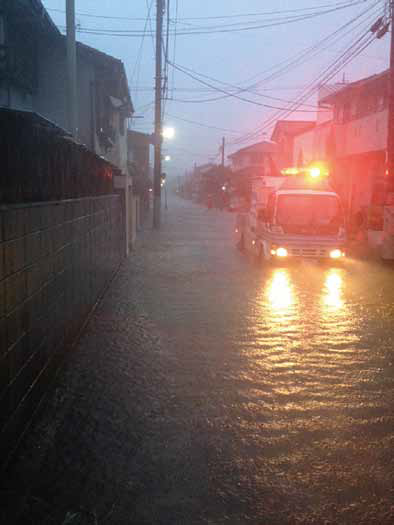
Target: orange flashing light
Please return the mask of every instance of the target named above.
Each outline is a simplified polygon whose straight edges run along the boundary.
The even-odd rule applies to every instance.
[[[300,172],[298,168],[294,167],[288,167],[290,168],[285,168],[281,170],[281,174],[284,175],[298,175]]]
[[[322,163],[314,163],[308,166],[299,168],[295,167],[291,167],[282,169],[281,172],[282,175],[299,175],[303,176],[307,175],[313,178],[326,177],[329,175],[329,171],[326,165]]]
[[[311,177],[316,178],[321,176],[321,172],[320,168],[316,167],[312,167],[314,168],[310,168],[309,173]]]

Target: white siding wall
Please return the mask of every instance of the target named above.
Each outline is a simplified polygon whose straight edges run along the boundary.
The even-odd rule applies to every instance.
[[[387,146],[387,132],[388,110],[386,109],[379,112],[354,120],[341,124],[335,124],[336,146],[336,152],[338,157],[342,157],[357,154],[375,151],[385,150]]]

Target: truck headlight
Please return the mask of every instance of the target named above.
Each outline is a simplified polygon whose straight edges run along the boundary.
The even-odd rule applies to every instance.
[[[335,249],[330,252],[330,258],[335,259],[341,258],[344,254],[340,249]]]
[[[276,255],[279,257],[286,257],[288,256],[288,252],[286,248],[282,247],[278,247],[276,251]]]

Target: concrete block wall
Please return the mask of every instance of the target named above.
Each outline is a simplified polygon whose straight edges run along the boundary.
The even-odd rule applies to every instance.
[[[44,394],[50,379],[64,354],[66,343],[74,339],[91,309],[119,266],[124,250],[122,202],[120,194],[106,196],[24,205],[0,207],[0,452],[3,459],[7,456],[26,426]]]

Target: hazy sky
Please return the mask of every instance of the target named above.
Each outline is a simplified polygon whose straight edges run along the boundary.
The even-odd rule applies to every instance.
[[[171,35],[169,41],[169,61],[231,85],[226,87],[204,77],[200,79],[226,91],[260,82],[256,88],[258,95],[245,91],[238,95],[258,103],[283,108],[355,41],[383,11],[385,0],[242,0],[170,0],[171,29],[174,34],[175,20],[178,33],[219,29],[221,33]],[[260,126],[277,111],[230,97],[202,103],[202,99],[222,97],[223,93],[214,91],[169,66],[168,82],[170,99],[165,104],[165,122],[177,128],[175,140],[165,143],[165,150],[173,159],[165,167],[168,174],[179,174],[196,163],[203,163],[217,156],[223,135],[227,142],[227,154],[249,143],[230,144]],[[125,64],[136,114],[145,117],[134,121],[135,129],[150,133],[153,129],[154,39],[150,29],[155,27],[155,0],[76,0],[77,24],[83,30],[143,31],[145,27],[149,33],[144,38],[127,36],[78,33],[79,40],[122,60]],[[385,69],[388,63],[389,33],[380,40],[376,40],[352,62],[336,74],[330,82],[341,81],[345,72],[346,81],[352,81]],[[319,47],[315,56],[309,53],[304,62],[270,81],[264,80],[279,65],[337,30],[335,39]],[[65,25],[65,0],[44,0],[45,5],[53,19],[62,29]],[[312,106],[302,106],[303,112],[295,113],[289,118],[314,119],[313,106],[316,102],[316,96],[306,101]],[[320,16],[290,23],[289,19],[336,8],[337,10]],[[277,23],[280,18],[288,20],[280,25],[249,30],[233,31],[250,26],[252,22],[262,26]],[[267,127],[252,142],[270,137],[271,126]],[[360,18],[347,25],[353,19],[368,9],[372,8]],[[355,4],[345,9],[337,9],[348,3]],[[202,126],[195,123],[225,129],[221,130]],[[151,21],[146,21],[149,5]]]

